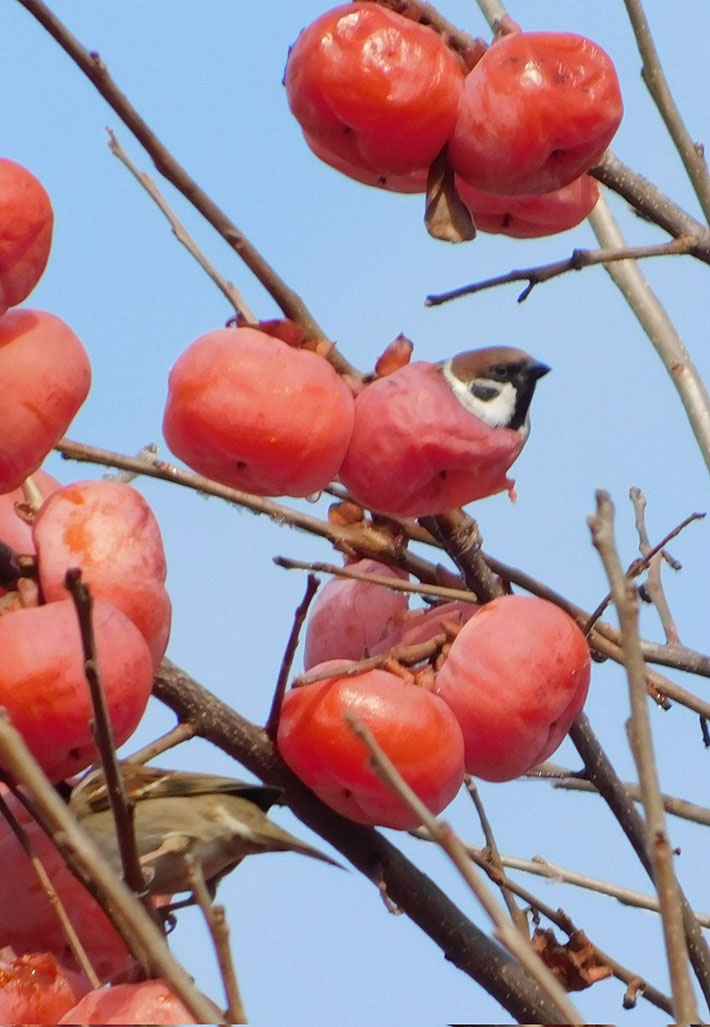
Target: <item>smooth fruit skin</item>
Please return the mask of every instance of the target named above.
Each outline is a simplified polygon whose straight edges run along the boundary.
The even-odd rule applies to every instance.
[[[58,489],[43,504],[36,516],[32,531],[38,559],[39,578],[44,599],[49,602],[66,597],[65,576],[68,569],[79,566],[94,596],[106,600],[129,617],[140,630],[149,646],[156,667],[167,649],[171,620],[171,603],[164,586],[167,570],[160,528],[148,503],[138,491],[128,484],[103,480],[77,482]]]
[[[13,490],[38,468],[46,456],[63,435],[86,397],[91,383],[91,369],[85,349],[70,327],[53,314],[36,310],[22,309],[9,311],[0,318],[0,487],[0,494]]]
[[[471,213],[477,229],[486,233],[506,235],[515,238],[539,238],[568,230],[582,222],[593,210],[599,198],[599,184],[585,173],[559,189],[549,193],[508,196],[495,194],[478,189],[457,176],[457,191]]]
[[[172,452],[196,471],[229,486],[260,495],[306,496],[320,491],[335,477],[351,436],[355,405],[350,389],[324,357],[312,352],[294,348],[254,328],[214,330],[195,341],[180,357],[171,371],[162,431]]]
[[[41,183],[24,166],[3,157],[0,161],[0,315],[26,298],[38,282],[47,264],[52,241],[53,213],[49,197]]]
[[[557,749],[586,700],[590,677],[590,655],[585,637],[574,621],[554,604],[540,598],[508,595],[485,604],[459,632],[436,679],[436,693],[450,706],[463,731],[467,772],[489,781],[505,781],[517,778],[548,757]]]
[[[409,830],[419,826],[419,821],[390,789],[382,783],[371,768],[368,750],[343,718],[346,711],[364,722],[405,780],[434,814],[440,813],[457,794],[463,778],[463,742],[459,726],[445,703],[432,693],[384,670],[375,669],[353,677],[336,677],[293,689],[285,695],[277,736],[277,750],[294,773],[329,807],[357,822]],[[331,664],[319,665],[325,671]]]
[[[346,158],[319,141],[312,135],[304,130],[304,139],[315,156],[334,169],[363,184],[393,192],[409,194],[422,193],[426,191],[428,175],[427,169],[419,169],[406,174],[397,175],[390,173],[378,172]]]
[[[448,139],[455,122],[464,76],[457,59],[435,31],[373,3],[348,3],[323,14],[302,32],[290,51],[284,79],[290,109],[298,121],[309,145],[316,144],[366,174],[405,176],[429,167]]]
[[[386,632],[371,648],[371,655],[378,655],[395,646],[412,646],[424,643],[438,635],[458,632],[465,623],[475,614],[479,607],[473,604],[460,601],[453,601],[435,606],[429,609],[421,609],[409,610],[401,617],[391,621]]]
[[[18,609],[0,615],[0,705],[4,706],[35,757],[52,780],[59,781],[86,768],[97,757],[90,726],[93,715],[83,664],[83,653],[76,611],[72,599],[66,599],[42,606]],[[134,731],[147,705],[153,678],[153,664],[148,647],[137,627],[121,612],[99,598],[94,603],[93,623],[102,681],[116,746],[123,744]]]
[[[584,37],[568,33],[524,32],[510,34],[495,42],[466,77],[457,122],[448,145],[449,160],[455,172],[478,189],[506,195],[550,192],[563,186],[591,168],[603,155],[621,122],[623,107],[617,75],[611,59],[601,47]]]
[[[152,1025],[187,1024],[193,1022],[193,1015],[174,993],[167,981],[159,978],[136,983],[121,983],[89,992],[59,1020],[58,1024],[148,1024]],[[215,1006],[216,1023],[223,1013]]]
[[[512,490],[514,483],[505,474],[522,449],[525,440],[518,432],[505,428],[492,429],[460,404],[435,365],[420,360],[366,386],[355,401],[355,422],[350,444],[338,476],[356,501],[379,512],[398,516],[415,517],[441,513],[504,490]]]
[[[409,605],[406,593],[393,591],[383,586],[354,579],[334,577],[320,591],[311,609],[306,629],[304,649],[304,666],[306,670],[327,660],[339,659],[358,660],[377,650],[377,645],[382,636],[404,617]],[[406,572],[371,559],[364,559],[348,565],[350,570],[402,580],[409,580]]]

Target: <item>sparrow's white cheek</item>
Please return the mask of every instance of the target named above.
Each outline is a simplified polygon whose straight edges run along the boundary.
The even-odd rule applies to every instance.
[[[463,382],[451,371],[451,361],[447,360],[441,366],[441,372],[458,400],[464,408],[492,428],[508,426],[514,417],[517,399],[517,390],[511,382],[499,382],[483,377],[476,378],[471,382]]]

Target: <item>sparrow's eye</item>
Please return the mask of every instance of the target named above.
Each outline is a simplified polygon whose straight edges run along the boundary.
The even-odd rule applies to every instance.
[[[499,395],[500,391],[496,386],[488,385],[473,380],[470,387],[470,391],[473,396],[483,401],[489,401],[494,399]]]

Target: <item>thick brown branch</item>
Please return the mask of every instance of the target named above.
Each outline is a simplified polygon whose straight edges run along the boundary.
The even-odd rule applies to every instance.
[[[288,770],[275,752],[264,731],[244,719],[169,661],[163,660],[155,680],[154,691],[158,698],[172,708],[180,718],[190,720],[199,734],[232,756],[262,780],[284,788],[286,803],[300,819],[336,847],[364,874],[378,886],[383,885],[389,898],[411,918],[443,951],[448,959],[478,982],[521,1022],[560,1022],[554,1006],[499,946],[469,921],[435,884],[415,867],[377,832],[347,820],[325,807]]]

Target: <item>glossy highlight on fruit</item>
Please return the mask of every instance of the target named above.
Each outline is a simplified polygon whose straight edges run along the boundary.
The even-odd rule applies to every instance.
[[[8,311],[0,319],[0,488],[0,493],[11,491],[21,485],[25,478],[38,468],[52,448],[64,434],[88,393],[91,381],[91,369],[85,349],[70,327],[53,314],[37,310],[21,309]]]
[[[324,357],[304,349],[297,349],[255,328],[219,329],[202,336],[184,351],[171,371],[163,425],[164,436],[172,452],[194,470],[224,484],[259,495],[307,496],[323,489],[337,474],[350,438],[354,415],[354,401],[349,387]]]
[[[0,158],[0,315],[24,300],[34,288],[46,267],[51,247],[53,223],[53,213],[49,197],[39,180],[20,164],[6,158]]]
[[[447,659],[436,678],[436,693],[448,704],[460,724],[465,744],[466,771],[491,782],[517,778],[554,753],[586,701],[591,669],[589,650],[585,637],[571,617],[554,604],[536,597],[507,595],[487,603],[465,624],[452,644]]]
[[[448,144],[449,161],[455,172],[478,189],[505,195],[544,193],[560,188],[590,169],[603,155],[621,122],[623,107],[616,70],[608,54],[590,39],[570,33],[538,32],[516,32],[496,40],[466,78],[456,125]]]
[[[345,720],[344,713],[350,713],[365,723],[402,776],[435,815],[442,811],[455,796],[463,780],[463,742],[457,721],[445,703],[429,691],[384,670],[374,669],[352,677],[336,676],[342,661],[331,661],[313,669],[333,669],[334,677],[290,690],[284,698],[277,738],[277,749],[292,771],[331,808],[357,822],[409,830],[419,825],[418,819],[372,770],[367,749]]]
[[[396,181],[386,176],[408,176],[413,172],[426,171],[448,139],[454,125],[464,76],[457,59],[435,31],[374,3],[350,3],[326,12],[304,30],[290,50],[284,81],[290,108],[301,126],[308,144],[326,161],[347,172],[347,164],[356,170],[358,179],[371,175],[385,177],[384,188],[397,189]]]
[[[505,428],[492,429],[458,402],[436,365],[418,360],[366,386],[355,400],[355,422],[349,447],[338,476],[356,502],[381,513],[410,517],[441,513],[495,493],[512,489],[514,482],[505,475],[507,470],[519,454],[525,440],[518,432]]]

